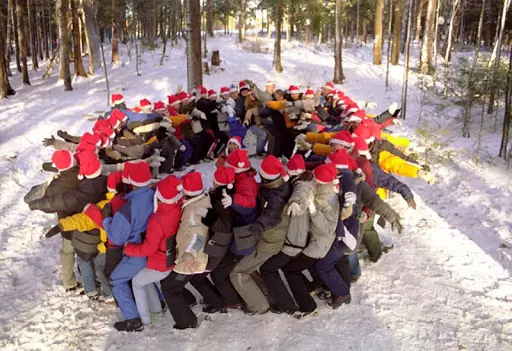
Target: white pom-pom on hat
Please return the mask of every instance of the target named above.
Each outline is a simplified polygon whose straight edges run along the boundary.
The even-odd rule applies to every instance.
[[[232,188],[233,190],[233,184],[229,184],[228,183],[227,188],[231,190]]]

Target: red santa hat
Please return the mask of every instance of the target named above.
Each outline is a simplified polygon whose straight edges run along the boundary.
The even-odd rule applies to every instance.
[[[148,163],[144,162],[139,162],[131,164],[129,171],[129,184],[138,187],[144,187],[150,185],[152,176],[150,167]]]
[[[230,89],[229,88],[224,86],[225,87],[221,87],[220,90],[220,95],[223,96],[229,95],[230,91]]]
[[[172,107],[173,107],[177,105],[181,102],[179,98],[175,95],[169,95],[168,98],[168,105]]]
[[[114,139],[116,135],[115,130],[107,123],[106,125],[102,124],[97,131],[100,135],[100,138],[102,135],[109,139]]]
[[[180,102],[182,102],[188,99],[188,95],[185,91],[181,91],[181,92],[177,94],[177,96]]]
[[[245,81],[240,81],[239,84],[239,92],[240,92],[245,89],[250,90],[250,88]]]
[[[180,179],[172,175],[168,176],[158,183],[155,193],[154,198],[154,212],[157,212],[158,206],[158,201],[167,204],[175,204],[181,199],[183,187]]]
[[[111,99],[113,107],[124,102],[124,96],[121,94],[112,94]]]
[[[126,162],[124,163],[123,164],[123,169],[121,173],[122,175],[122,182],[126,184],[130,184],[130,174],[132,167],[135,164],[131,162]]]
[[[333,97],[338,93],[334,90],[330,90],[327,94],[328,99],[329,97]]]
[[[314,177],[317,183],[322,184],[331,184],[335,185],[339,184],[339,180],[337,176],[337,171],[335,165],[331,163],[326,163],[328,164],[323,164],[316,167],[313,171]]]
[[[367,159],[371,159],[371,155],[369,151],[368,145],[365,140],[359,137],[354,137],[353,140],[355,149],[359,152],[359,154],[367,158]]]
[[[75,165],[75,159],[73,155],[70,151],[66,150],[58,150],[53,153],[52,158],[52,165],[59,170],[59,172],[65,171],[71,168]]]
[[[324,87],[324,89],[330,90],[334,90],[335,88],[334,89],[334,84],[331,82],[327,82]]]
[[[117,187],[122,181],[122,172],[117,171],[119,172],[114,172],[109,174],[107,178],[107,188],[108,192],[115,193],[117,193]]]
[[[314,92],[313,90],[308,88],[305,92],[303,96],[303,97],[310,98],[314,96]]]
[[[291,94],[299,94],[300,92],[299,88],[293,85],[290,85],[288,89],[288,93]]]
[[[162,101],[158,101],[154,103],[154,107],[153,108],[155,111],[160,110],[165,110],[166,106],[165,105]]]
[[[359,137],[366,141],[365,142],[369,144],[375,140],[375,138],[371,129],[364,125],[360,124],[354,131],[352,135],[354,137]]]
[[[344,110],[346,116],[348,116],[360,110],[358,106],[355,102],[351,101],[346,107]]]
[[[267,180],[275,180],[281,176],[286,182],[289,178],[283,166],[281,161],[274,156],[270,155],[263,160],[260,166],[259,172],[261,177]]]
[[[208,92],[208,98],[216,98],[218,95],[216,91],[212,89],[211,88]]]
[[[134,107],[133,106],[132,111],[136,113],[141,113],[142,111],[139,107],[135,106],[137,107]]]
[[[214,183],[218,185],[219,186],[225,186],[229,189],[233,189],[233,184],[235,181],[235,172],[234,168],[230,167],[227,167],[221,166],[219,167],[218,167],[214,174]]]
[[[183,189],[183,194],[184,194],[190,197],[193,197],[201,195],[203,193],[204,189],[202,178],[200,172],[189,172],[182,177]]]
[[[80,165],[78,177],[80,180],[84,178],[91,179],[98,177],[101,173],[101,164],[98,157],[95,153],[88,151],[80,153],[79,160]]]
[[[294,154],[287,163],[286,166],[287,174],[296,176],[302,174],[306,169],[305,162],[303,156],[299,154]]]
[[[106,126],[110,128],[110,124],[108,120],[109,119],[98,119],[94,124],[92,129],[93,133],[99,133],[100,131],[101,125]]]
[[[366,113],[364,110],[360,110],[360,109],[354,112],[355,113],[350,114],[349,121],[350,122],[354,122],[361,123],[363,119],[367,118],[366,117]]]
[[[347,148],[351,148],[354,146],[350,132],[349,132],[345,130],[339,132],[331,139],[329,143],[332,144],[338,144],[343,146]]]
[[[240,148],[238,149],[242,149],[242,138],[238,136],[233,136],[228,140],[228,144],[231,143],[237,144],[236,145]]]
[[[76,149],[77,152],[88,151],[90,151],[95,152],[100,145],[101,147],[101,140],[99,135],[95,134],[85,133],[80,139],[79,143]]]
[[[207,97],[208,95],[208,89],[202,85],[198,87],[198,92],[201,97]]]
[[[111,114],[110,117],[111,118],[113,118],[122,122],[124,122],[128,120],[128,116],[122,111],[117,109],[114,109]]]
[[[334,164],[336,168],[341,169],[350,169],[349,164],[351,163],[349,159],[350,157],[347,152],[346,149],[340,149],[330,154],[329,155],[325,162]]]
[[[152,104],[151,103],[148,99],[144,98],[145,99],[140,100],[139,106],[142,108],[148,108],[148,107],[150,108]]]
[[[248,158],[248,154],[247,150],[243,150],[239,149],[232,152],[227,156],[226,161],[226,165],[235,169],[235,173],[241,173],[251,169],[251,165],[249,160]]]

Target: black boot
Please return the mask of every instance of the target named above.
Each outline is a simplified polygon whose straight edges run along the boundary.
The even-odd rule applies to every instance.
[[[351,295],[348,295],[344,296],[333,296],[331,300],[326,303],[328,307],[332,309],[336,309],[340,307],[343,304],[349,304],[351,301]]]
[[[127,320],[116,322],[113,326],[119,331],[135,332],[139,332],[143,330],[144,328],[140,318],[135,318]]]
[[[202,309],[203,311],[203,312],[211,314],[216,313],[227,313],[227,307],[215,307],[212,305],[207,305]]]
[[[283,308],[278,305],[270,305],[270,312],[277,314],[281,314],[284,313],[292,315],[297,311],[295,310],[288,310]]]
[[[196,328],[198,327],[198,323],[197,320],[189,326],[179,326],[176,324],[172,327],[175,329],[179,330],[183,330],[191,328]]]

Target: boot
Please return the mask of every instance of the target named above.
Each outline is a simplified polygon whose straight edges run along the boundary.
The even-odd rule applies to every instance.
[[[198,327],[198,323],[197,320],[189,326],[180,326],[176,324],[173,327],[174,329],[179,330],[183,330],[187,329],[192,328],[194,329]]]
[[[296,311],[293,315],[294,318],[297,319],[301,320],[306,318],[314,316],[317,314],[318,314],[318,310],[316,309],[310,312],[306,312]]]
[[[227,313],[227,307],[220,307],[220,308],[212,306],[213,305],[207,305],[203,308],[203,312],[211,314],[216,313]]]
[[[351,301],[351,295],[348,295],[344,296],[333,296],[331,300],[326,303],[328,307],[332,309],[336,309],[340,307],[343,304],[349,304]]]
[[[292,315],[297,311],[295,310],[289,310],[285,309],[278,305],[270,305],[270,312],[277,314],[281,314],[284,313]]]
[[[143,330],[144,328],[140,318],[134,318],[128,320],[116,322],[113,326],[119,331],[134,332],[139,332]]]

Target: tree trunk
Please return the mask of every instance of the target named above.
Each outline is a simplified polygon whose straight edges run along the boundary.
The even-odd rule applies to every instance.
[[[116,2],[116,0],[112,0],[112,53],[111,64],[115,64],[119,63],[119,14],[118,8]]]
[[[68,23],[69,0],[57,0],[56,6],[57,6],[58,19],[59,33],[60,47],[59,70],[59,81],[61,78],[64,82],[65,91],[73,90],[71,82],[71,75],[69,67],[70,61],[70,52],[69,35],[67,23]]]
[[[446,40],[446,49],[444,59],[445,57],[445,62],[450,62],[451,58],[451,54],[453,38],[453,34],[457,12],[459,8],[460,2],[460,0],[454,0],[453,2],[451,16],[448,33],[448,36]]]
[[[110,96],[110,87],[109,83],[107,67],[104,51],[103,43],[100,43],[100,49],[102,58],[102,62],[104,70],[104,74],[106,83],[107,99],[107,106],[109,106],[111,101]]]
[[[387,21],[388,21],[387,45],[387,58],[386,79],[386,88],[389,88],[389,73],[390,69],[391,51],[391,40],[392,34],[393,12],[393,2],[392,0],[388,0],[389,4],[388,17]]]
[[[401,0],[395,0],[394,9],[393,35],[392,47],[391,60],[391,65],[398,65],[399,61],[400,47],[400,43],[402,28],[402,7]]]
[[[409,71],[410,47],[410,43],[412,34],[411,32],[412,22],[413,0],[409,0],[408,9],[408,16],[405,45],[404,72],[402,91],[401,108],[402,106],[401,115],[404,120],[406,118],[407,104],[408,77]]]
[[[420,0],[418,7],[418,11],[416,21],[415,40],[418,41],[419,41],[421,36],[422,20],[423,13],[425,6],[427,0]]]
[[[213,0],[207,0],[206,5],[206,18],[207,24],[206,22],[207,32],[210,37],[214,37],[213,26],[213,11],[214,13],[213,4]]]
[[[274,48],[273,67],[276,72],[281,73],[283,70],[281,62],[281,43],[282,29],[283,13],[283,9],[282,0],[276,0],[276,18],[275,25],[276,31],[275,29],[276,36],[275,34]]]
[[[421,59],[420,72],[423,74],[430,74],[432,66],[433,46],[433,40],[435,25],[436,20],[435,19],[437,4],[437,0],[429,0],[427,10],[427,14],[423,39],[421,49]]]
[[[343,40],[342,23],[342,0],[336,0],[335,15],[335,52],[334,56],[335,60],[334,75],[333,82],[337,84],[342,84],[345,78],[343,73],[342,60],[342,44]]]
[[[496,80],[498,72],[500,62],[501,58],[501,50],[505,29],[507,13],[511,3],[511,0],[503,0],[503,9],[501,17],[501,24],[499,33],[498,38],[495,44],[491,58],[491,60],[493,63],[493,67],[492,80],[490,88],[490,95],[488,108],[487,113],[492,115],[495,100],[496,96]]]
[[[5,20],[5,27],[6,39],[5,44],[3,49],[4,51],[4,55],[2,58],[5,64],[4,68],[7,76],[12,76],[12,73],[10,67],[11,56],[10,54],[12,38],[12,18],[10,15],[10,3],[5,3],[2,8],[0,4],[2,11],[0,14]],[[0,30],[4,30],[1,27]]]
[[[240,0],[240,7],[239,16],[238,21],[239,19],[238,28],[238,41],[241,43],[243,41],[245,32],[245,12],[246,0]]]
[[[24,17],[23,15],[24,11],[23,4],[24,6],[24,0],[16,0],[16,5],[17,27],[19,41],[20,51],[20,56],[22,79],[23,84],[30,85],[29,77],[28,73],[27,54],[27,47],[25,30]]]
[[[375,20],[374,33],[373,61],[373,65],[380,65],[382,62],[382,45],[383,27],[382,29],[383,20],[384,0],[376,0]]]
[[[45,59],[48,60],[50,59],[50,52],[51,48],[50,37],[50,30],[49,11],[46,7],[42,10],[43,16],[42,15],[43,23],[43,40],[45,55]]]
[[[0,34],[0,99],[4,98],[10,95],[14,95],[15,92],[10,85],[8,78],[7,69],[9,65],[8,55],[6,55],[6,50],[9,50],[10,43],[7,43],[4,36]],[[8,12],[8,4],[3,2],[0,6],[0,27],[1,33],[5,33],[7,31],[9,19]]]
[[[80,30],[78,14],[78,0],[70,0],[71,4],[71,10],[73,30],[73,40],[74,48],[73,46],[74,54],[74,68],[76,76],[84,77],[88,77],[83,65],[82,59],[81,48],[81,44],[80,36],[81,38]]]
[[[437,68],[437,58],[438,54],[439,38],[439,16],[441,4],[442,0],[438,0],[435,16],[434,34],[433,47],[433,56],[434,64],[433,62],[434,72],[434,85],[435,87],[435,83]]]
[[[187,47],[186,49],[187,59],[187,79],[188,91],[191,91],[199,86],[203,84],[202,75],[201,41],[201,17],[200,0],[185,0],[186,8],[185,15],[186,13],[186,23],[185,27]]]
[[[19,42],[18,27],[18,23],[16,11],[16,5],[15,0],[9,0],[10,15],[12,19],[12,28],[15,44],[15,54],[16,64],[18,72],[22,73],[22,69],[20,59],[20,47]]]
[[[31,58],[32,62],[32,69],[36,72],[38,68],[37,51],[37,31],[35,13],[35,9],[34,0],[27,0],[27,4],[28,8],[27,7],[28,19],[28,26],[27,26],[29,34]]]
[[[509,56],[509,63],[507,75],[507,81],[505,93],[505,106],[503,128],[502,133],[502,137],[499,154],[500,157],[506,158],[507,154],[507,147],[509,139],[509,133],[511,124],[512,116],[512,44],[509,48],[510,51]]]
[[[214,50],[212,53],[211,65],[214,66],[220,66],[221,61],[220,57],[220,53],[219,50]]]
[[[86,33],[86,39],[89,57],[89,74],[94,75],[97,70],[101,67],[101,55],[100,51],[99,30],[98,25],[96,20],[97,4],[95,0],[82,0],[84,13],[84,17]]]
[[[39,2],[39,6],[37,6],[37,11],[36,13],[38,14],[37,19],[37,24],[36,28],[37,36],[37,42],[38,56],[40,61],[43,61],[44,57],[43,56],[43,22],[42,18],[43,18],[42,14],[42,10],[40,4],[40,0]]]

